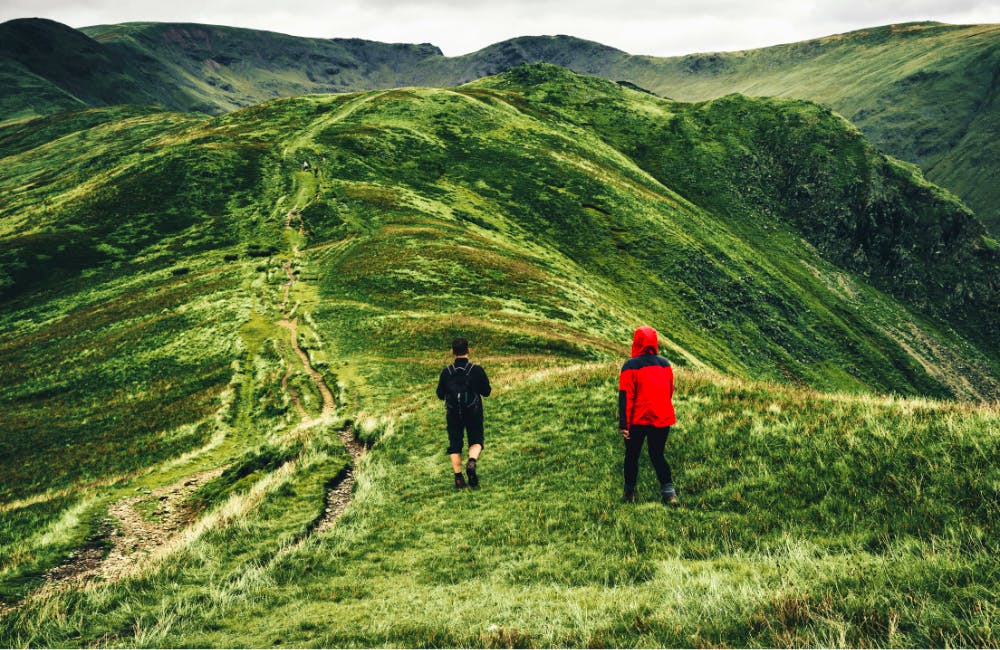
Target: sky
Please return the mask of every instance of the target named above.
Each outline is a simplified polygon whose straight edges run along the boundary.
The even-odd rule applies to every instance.
[[[599,42],[635,54],[663,56],[757,48],[892,23],[931,20],[956,24],[1000,23],[1000,0],[645,0],[281,0],[0,0],[0,22],[23,17],[45,17],[74,27],[134,21],[191,22],[255,28],[308,37],[354,37],[388,42],[433,43],[449,56],[458,56],[515,36],[566,34]]]

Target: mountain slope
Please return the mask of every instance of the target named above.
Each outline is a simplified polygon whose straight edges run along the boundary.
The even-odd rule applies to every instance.
[[[213,118],[118,108],[66,113],[0,129],[0,242],[7,282],[0,317],[0,409],[3,414],[0,598],[21,607],[0,614],[0,644],[17,645],[513,645],[818,644],[843,637],[859,644],[992,644],[988,588],[995,576],[996,411],[991,406],[872,396],[873,391],[977,399],[1000,393],[996,353],[975,327],[996,316],[995,294],[923,308],[924,295],[880,291],[872,268],[838,266],[834,236],[796,211],[875,224],[932,213],[952,227],[928,244],[889,227],[893,247],[939,246],[948,282],[978,283],[998,262],[973,246],[983,231],[958,203],[866,144],[852,127],[820,107],[789,100],[732,98],[701,104],[676,103],[548,66],[530,66],[456,89],[421,88],[281,99]],[[616,509],[620,452],[613,420],[615,373],[637,323],[654,324],[678,373],[680,425],[671,436],[678,484],[690,509],[671,516],[654,503]],[[482,493],[450,495],[433,381],[454,335],[467,335],[495,385]],[[115,514],[129,501],[148,523],[163,518],[157,491],[210,472],[216,477],[183,500],[184,526],[164,545],[133,556],[124,579],[46,588],[46,572],[84,549],[115,552]],[[337,431],[346,426],[375,446],[358,466],[354,503],[336,527],[316,535],[326,490],[346,468]],[[318,418],[321,400],[296,348],[337,392],[337,416]],[[663,593],[699,593],[692,603],[662,611]],[[892,272],[924,274],[919,259],[901,256]],[[859,176],[869,191],[837,213]],[[813,190],[787,204],[785,187],[806,182]],[[825,150],[817,159],[781,155],[785,148]],[[909,595],[934,607],[892,609]],[[476,595],[474,607],[454,609],[458,593]],[[46,237],[66,245],[61,253],[34,243]],[[788,131],[769,149],[772,122]],[[788,566],[802,578],[789,593]],[[654,490],[645,467],[643,493]],[[373,620],[371,611],[402,612]]]
[[[751,100],[735,94],[671,114],[655,111],[664,105],[651,98],[627,104],[613,100],[615,94],[593,84],[590,91],[605,90],[604,98],[580,90],[580,84],[562,86],[548,81],[545,67],[534,80],[531,68],[521,68],[514,77],[533,84],[528,98],[548,99],[554,111],[594,130],[662,183],[724,218],[744,237],[763,249],[773,245],[769,229],[782,218],[832,262],[862,275],[879,288],[915,306],[919,311],[939,314],[989,348],[1000,325],[983,307],[998,300],[994,242],[970,212],[957,204],[950,195],[926,182],[915,169],[879,155],[850,124],[823,108],[803,102]],[[945,260],[961,258],[962,281],[948,282],[954,268]]]
[[[547,66],[534,66],[454,90],[404,90],[277,101],[210,120],[170,114],[109,110],[67,114],[7,128],[0,136],[4,167],[0,249],[7,316],[6,364],[27,370],[8,374],[9,432],[17,442],[5,471],[37,476],[24,455],[50,456],[32,437],[38,415],[58,413],[70,393],[86,395],[95,380],[50,374],[34,355],[60,359],[62,347],[79,335],[81,349],[100,349],[99,328],[88,327],[91,286],[117,286],[121,277],[158,278],[153,285],[191,274],[211,280],[205,291],[239,292],[256,260],[283,249],[282,224],[295,219],[316,244],[331,243],[309,272],[323,301],[313,308],[319,327],[335,331],[338,349],[363,353],[366,339],[433,350],[459,326],[493,354],[555,353],[574,358],[606,358],[628,336],[632,322],[662,323],[665,347],[678,362],[748,377],[790,380],[822,388],[986,397],[996,396],[996,250],[986,247],[980,226],[954,201],[864,144],[852,127],[820,108],[795,102],[731,98],[705,104],[677,104]],[[88,438],[90,416],[67,416],[59,439]],[[263,264],[258,282],[276,282],[285,275]],[[234,324],[220,323],[230,341],[222,349],[238,349]],[[121,380],[148,395],[150,378]],[[784,155],[783,149],[816,150],[816,159]],[[43,334],[66,320],[71,334]],[[31,487],[12,480],[12,494],[30,494]],[[924,250],[938,256],[932,267],[924,262]],[[780,138],[765,125],[785,124]],[[99,471],[77,462],[73,472]],[[28,343],[40,336],[51,348]],[[311,160],[312,174],[298,169]]]
[[[945,196],[921,187],[913,172],[884,162],[837,118],[808,106],[740,100],[692,106],[672,104],[603,82],[562,76],[556,68],[524,69],[507,82],[528,85],[527,104],[507,104],[503,94],[478,98],[490,85],[473,85],[460,96],[397,92],[362,100],[349,97],[328,100],[361,105],[347,114],[363,116],[375,106],[402,116],[334,136],[314,135],[313,163],[325,156],[346,179],[318,189],[307,219],[378,232],[381,213],[405,212],[411,192],[436,206],[431,214],[470,221],[505,237],[537,239],[581,268],[575,283],[609,282],[648,310],[685,314],[677,334],[678,345],[724,371],[789,372],[791,376],[821,380],[808,359],[839,349],[855,337],[831,313],[832,333],[817,338],[789,317],[810,310],[806,300],[818,278],[801,278],[802,267],[772,268],[765,250],[780,246],[780,259],[805,260],[815,269],[833,262],[870,276],[875,286],[897,295],[914,309],[959,329],[989,352],[995,326],[994,255],[975,220]],[[52,274],[138,258],[167,259],[164,237],[182,237],[186,251],[236,244],[264,219],[260,204],[274,121],[282,125],[279,134],[320,128],[301,123],[290,108],[272,118],[282,104],[268,104],[241,114],[241,121],[261,114],[261,131],[234,135],[226,117],[216,127],[178,116],[169,120],[193,133],[177,143],[152,115],[98,126],[96,131],[127,129],[110,150],[87,148],[78,160],[64,158],[70,138],[11,157],[8,188],[33,188],[11,193],[4,245],[6,286],[11,297]],[[343,215],[358,184],[386,192],[385,207],[350,220]],[[779,147],[797,147],[812,140],[818,157],[789,165]],[[862,382],[885,388],[882,357],[875,354]],[[484,136],[510,121],[521,146],[512,150],[508,136],[495,143]],[[54,242],[64,242],[77,254],[37,265]],[[906,369],[897,387],[910,391],[922,381]],[[96,152],[117,165],[95,174]],[[763,127],[788,122],[786,141]],[[759,116],[758,128],[749,130],[733,117]],[[840,174],[827,178],[830,159],[845,161]],[[411,104],[419,108],[421,123],[406,126]],[[308,99],[303,120],[325,109]],[[32,189],[55,168],[64,170],[56,180]],[[826,260],[797,242],[800,236],[810,239]],[[824,286],[819,302],[843,303]],[[474,131],[448,125],[459,118],[478,126]],[[143,149],[127,151],[150,133],[155,136]],[[931,249],[942,261],[930,266],[923,259]],[[802,195],[789,194],[788,187],[807,186]],[[907,224],[922,218],[930,221],[916,228]],[[255,214],[250,224],[234,215]],[[750,356],[733,356],[742,346]],[[749,196],[741,187],[759,188]]]
[[[700,100],[735,92],[756,96],[780,96],[802,98],[827,104],[859,126],[868,138],[894,156],[919,165],[931,181],[943,185],[962,197],[994,232],[1000,219],[1000,197],[997,193],[997,143],[1000,138],[997,97],[1000,74],[1000,25],[960,26],[922,23],[875,28],[793,44],[750,51],[694,55],[633,65],[623,77],[680,100]]]
[[[22,19],[0,24],[0,59],[3,63],[5,79],[10,82],[6,102],[12,111],[4,119],[42,115],[65,109],[126,104],[167,106],[189,110],[207,108],[193,103],[188,95],[168,79],[160,62],[149,57],[133,56],[123,57],[79,31],[56,22],[42,19]]]
[[[626,81],[679,100],[705,100],[736,92],[753,96],[784,96],[825,103],[857,124],[870,140],[896,157],[918,164],[930,179],[960,196],[995,233],[1000,216],[1000,201],[995,180],[1000,159],[997,104],[997,71],[1000,67],[1000,26],[959,26],[925,23],[879,27],[791,44],[740,52],[699,54],[670,58],[636,56],[596,43],[566,36],[515,38],[463,56],[447,58],[431,45],[392,45],[354,39],[306,39],[259,31],[202,25],[141,23],[89,27],[78,32],[49,21],[19,20],[0,26],[5,44],[44,43],[46,47],[5,46],[0,52],[0,73],[15,91],[4,97],[2,120],[49,113],[75,106],[77,100],[91,106],[125,103],[153,103],[176,110],[227,111],[275,97],[318,92],[343,92],[410,85],[452,86],[531,62],[552,63],[585,74]]]

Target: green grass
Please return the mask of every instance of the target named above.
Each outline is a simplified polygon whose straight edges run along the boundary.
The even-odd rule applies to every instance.
[[[919,220],[967,214],[948,195],[866,145],[854,129],[824,109],[800,102],[733,98],[702,104],[680,104],[545,66],[533,66],[454,90],[414,89],[277,100],[214,119],[153,112],[87,112],[34,122],[48,137],[17,124],[0,129],[6,155],[0,185],[16,201],[0,209],[0,247],[23,252],[26,238],[51,231],[89,236],[107,257],[71,261],[46,277],[44,259],[16,257],[33,284],[9,286],[0,316],[2,488],[0,598],[20,607],[0,618],[0,645],[224,646],[805,645],[996,645],[997,441],[997,359],[989,338],[997,301],[982,274],[996,271],[995,253],[973,221],[947,234]],[[677,371],[679,423],[668,446],[684,508],[663,510],[645,460],[638,506],[620,506],[621,442],[614,429],[615,379],[635,325],[654,324]],[[62,592],[32,591],[76,548],[110,543],[105,518],[112,503],[222,467],[186,504],[196,515],[182,535],[114,580]],[[451,490],[440,405],[430,392],[455,335],[468,335],[494,386],[479,492]],[[968,289],[964,302],[925,305],[934,288],[890,287],[873,264],[837,259],[836,233],[801,216],[806,207],[824,224],[830,215],[887,228],[886,240],[901,250],[937,249],[941,276]],[[303,423],[281,381],[286,377],[313,419],[322,401],[278,321],[288,263],[298,278],[289,297],[302,347],[337,395],[337,417]],[[372,448],[358,465],[352,505],[332,529],[315,534],[328,487],[352,465],[337,436],[347,426]],[[928,267],[921,258],[902,254],[891,271],[922,278]],[[884,210],[846,201],[861,177]],[[812,182],[814,199],[789,202],[784,188]],[[927,232],[891,231],[898,218]],[[67,177],[40,175],[63,160]]]
[[[593,363],[533,378],[532,369],[494,377],[503,389],[487,401],[488,433],[477,492],[455,493],[449,485],[440,407],[425,396],[380,442],[364,465],[353,508],[336,529],[293,550],[281,542],[301,519],[286,510],[291,496],[278,489],[242,523],[208,533],[142,578],[47,602],[43,607],[67,612],[62,621],[36,619],[32,607],[12,616],[21,634],[2,638],[12,644],[51,645],[102,637],[113,645],[535,645],[891,645],[895,646],[992,645],[996,643],[996,472],[995,409],[944,403],[816,394],[688,372],[678,374],[679,425],[672,431],[668,454],[684,506],[675,512],[658,504],[655,478],[645,459],[640,469],[640,504],[619,505],[622,448],[609,411],[616,366]]]

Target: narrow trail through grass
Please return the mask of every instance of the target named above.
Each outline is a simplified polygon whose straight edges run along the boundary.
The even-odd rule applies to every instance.
[[[105,525],[110,550],[106,552],[104,545],[88,545],[77,550],[67,562],[48,571],[45,583],[17,605],[0,607],[0,618],[31,600],[40,602],[57,593],[84,586],[122,579],[135,570],[142,561],[155,555],[159,550],[174,544],[183,538],[195,521],[195,515],[187,505],[187,499],[197,488],[222,474],[229,465],[196,473],[167,486],[153,490],[136,488],[141,494],[120,500],[109,506]]]
[[[159,559],[196,538],[218,517],[213,515],[201,516],[191,500],[193,494],[201,487],[219,477],[231,464],[225,464],[173,478],[167,485],[155,487],[155,482],[134,488],[139,494],[123,496],[121,484],[144,476],[148,471],[114,476],[81,487],[87,491],[110,487],[118,494],[109,500],[100,538],[78,549],[63,563],[46,571],[44,583],[16,604],[0,603],[0,620],[30,602],[43,602],[57,594],[98,584],[118,581],[134,573],[138,567]],[[278,342],[279,348],[291,349],[322,398],[319,415],[309,415],[300,395],[289,381],[295,370],[291,363],[281,380],[281,387],[302,419],[283,437],[294,437],[325,423],[332,423],[336,414],[336,398],[322,374],[312,366],[309,355],[299,344],[299,315],[292,315],[299,306],[291,300],[296,278],[293,267],[302,255],[297,244],[292,244],[289,258],[281,265],[288,279],[283,283],[279,311],[281,318],[275,324],[288,335],[288,340]],[[328,481],[322,513],[308,531],[306,537],[325,531],[344,513],[350,503],[355,481],[355,468],[366,447],[355,438],[352,428],[342,428],[337,434],[352,459],[351,466]],[[285,227],[303,242],[308,233],[300,215],[293,209],[286,214]],[[3,509],[16,509],[65,495],[68,490],[45,493],[19,502],[3,504]],[[291,471],[292,463],[276,473]],[[180,465],[188,456],[173,462]],[[169,462],[161,471],[169,470]]]
[[[298,339],[298,316],[291,316],[296,306],[288,307],[296,279],[292,264],[301,258],[302,253],[298,244],[292,244],[290,258],[282,264],[287,280],[283,286],[283,296],[280,308],[282,318],[275,324],[288,331],[291,347],[312,382],[320,393],[322,401],[321,412],[317,418],[310,417],[306,411],[301,398],[289,384],[291,366],[282,379],[282,388],[289,396],[294,407],[303,419],[295,431],[309,428],[321,421],[331,421],[336,413],[336,398],[322,374],[313,367],[308,354],[300,345]],[[351,428],[342,428],[337,434],[351,458],[351,466],[329,482],[322,516],[309,531],[313,534],[321,533],[330,528],[339,517],[343,515],[350,503],[356,479],[355,469],[366,448],[356,438]],[[285,230],[295,232],[304,245],[307,237],[307,228],[300,211],[301,205],[286,212]],[[292,225],[297,220],[297,229]]]

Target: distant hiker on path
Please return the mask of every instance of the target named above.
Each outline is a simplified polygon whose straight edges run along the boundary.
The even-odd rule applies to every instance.
[[[619,428],[625,441],[624,488],[623,502],[635,502],[639,460],[644,440],[648,441],[648,453],[660,483],[662,503],[677,508],[678,502],[672,481],[671,469],[664,457],[664,450],[670,427],[677,422],[672,400],[674,386],[673,372],[668,360],[658,354],[658,338],[656,330],[648,326],[635,329],[632,346],[632,357],[623,365],[619,379]]]
[[[462,454],[464,435],[467,431],[469,447],[466,469],[469,486],[476,488],[479,484],[476,468],[478,458],[484,446],[484,419],[482,398],[490,395],[491,387],[487,376],[482,367],[470,362],[468,339],[457,338],[452,341],[452,352],[455,357],[454,362],[442,370],[437,389],[437,397],[445,401],[447,430],[449,439],[448,451],[454,472],[455,488],[460,489],[467,485],[462,473]]]

